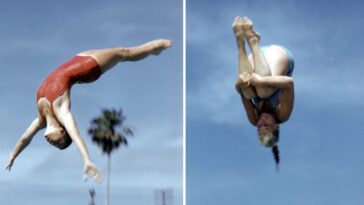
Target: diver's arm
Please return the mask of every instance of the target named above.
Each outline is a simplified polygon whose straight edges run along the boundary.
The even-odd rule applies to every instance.
[[[261,76],[255,73],[245,73],[240,75],[239,74],[239,78],[242,83],[246,83],[248,85],[252,85],[256,87],[266,87],[283,88],[287,88],[291,86],[292,83],[293,85],[293,81],[292,77],[286,76]]]
[[[10,171],[14,161],[19,154],[28,146],[31,141],[33,137],[40,129],[44,128],[44,123],[39,117],[34,120],[33,121],[24,133],[20,138],[17,143],[15,147],[10,155],[8,162],[8,164],[5,169]]]
[[[292,81],[288,83],[288,85],[281,89],[279,104],[278,104],[276,112],[278,120],[282,123],[288,120],[292,112],[294,104],[294,85],[293,81]]]
[[[260,75],[260,82],[255,84],[255,86],[260,87],[260,86],[264,87],[268,86],[269,87],[281,88],[282,89],[290,87],[293,82],[293,81],[292,77],[284,76],[269,76],[261,77]],[[253,84],[254,86],[254,83]]]
[[[84,163],[84,180],[87,180],[88,175],[92,176],[95,181],[99,181],[101,179],[97,167],[92,163],[85,143],[79,132],[76,122],[70,110],[70,100],[69,91],[66,91],[65,93],[56,99],[53,103],[53,109],[55,115],[59,121],[65,128],[70,137],[77,147],[80,153]]]
[[[257,116],[256,115],[255,108],[251,101],[245,98],[240,88],[240,93],[239,91],[245,110],[250,123],[255,126],[258,120]]]

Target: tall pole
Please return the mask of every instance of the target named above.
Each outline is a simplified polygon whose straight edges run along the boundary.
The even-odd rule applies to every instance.
[[[91,198],[91,203],[90,201],[89,205],[95,205],[94,198],[95,198],[95,194],[96,194],[94,189],[89,189],[90,196]]]
[[[107,168],[106,172],[107,170],[106,177],[106,188],[105,201],[105,205],[109,205],[109,196],[110,192],[109,194],[110,184],[110,170],[111,164],[110,166],[111,162],[111,154],[107,154]]]
[[[162,192],[162,205],[166,205],[166,194],[164,190]]]

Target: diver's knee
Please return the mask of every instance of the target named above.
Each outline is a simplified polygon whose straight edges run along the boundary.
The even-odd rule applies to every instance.
[[[257,97],[256,93],[255,92],[252,88],[253,87],[248,86],[250,87],[246,87],[241,89],[242,91],[242,95],[247,99],[251,99]]]

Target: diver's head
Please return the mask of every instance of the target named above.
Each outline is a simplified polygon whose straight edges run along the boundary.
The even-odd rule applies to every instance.
[[[262,113],[259,118],[257,125],[259,140],[262,145],[266,147],[275,147],[279,140],[279,124],[278,124],[276,119],[275,119],[274,115],[267,113]]]
[[[62,150],[67,148],[72,142],[72,140],[66,131],[62,128],[59,128],[51,132],[46,135],[45,136],[48,142],[58,148]]]
[[[279,150],[277,144],[279,140],[279,125],[274,115],[267,113],[262,113],[259,118],[257,124],[259,139],[260,143],[264,146],[272,149],[272,151],[276,164],[277,171],[279,168],[279,161],[280,163]]]

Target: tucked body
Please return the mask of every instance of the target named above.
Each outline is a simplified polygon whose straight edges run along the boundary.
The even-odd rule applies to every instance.
[[[254,29],[251,20],[246,17],[236,17],[233,23],[233,27],[238,47],[239,63],[238,74],[238,78],[236,82],[236,89],[240,95],[249,121],[253,125],[257,127],[260,144],[266,147],[271,147],[277,164],[279,163],[279,153],[277,144],[279,139],[279,124],[286,122],[289,119],[293,109],[294,99],[294,85],[292,75],[294,67],[293,57],[290,51],[283,46],[275,45],[260,47],[260,35]],[[245,47],[247,42],[252,53],[248,56]]]

